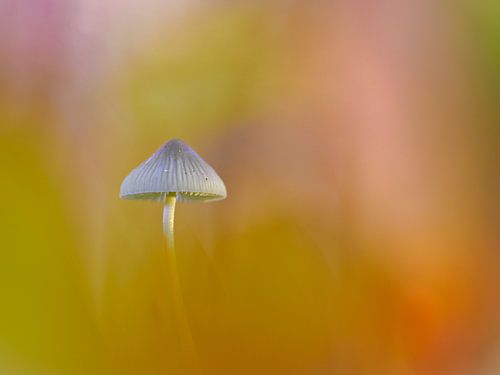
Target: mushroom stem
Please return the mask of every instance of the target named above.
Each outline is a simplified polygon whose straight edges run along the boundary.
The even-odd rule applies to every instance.
[[[167,243],[167,250],[170,252],[175,252],[174,247],[174,222],[176,199],[176,193],[171,193],[166,195],[165,200],[163,212],[163,230],[166,237]]]
[[[186,354],[190,355],[197,363],[196,347],[195,347],[185,309],[177,266],[174,242],[174,220],[176,200],[176,193],[170,193],[166,195],[163,212],[163,228],[166,239],[167,247],[167,258],[171,292],[174,314],[178,325],[180,338],[182,347],[186,350]]]

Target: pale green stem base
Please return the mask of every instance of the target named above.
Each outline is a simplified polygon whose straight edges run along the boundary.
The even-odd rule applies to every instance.
[[[178,274],[176,257],[175,253],[174,236],[174,220],[176,200],[176,193],[166,195],[163,213],[163,230],[166,238],[169,273],[175,318],[177,321],[181,342],[188,355],[192,357],[193,364],[197,362],[196,350],[187,318]]]

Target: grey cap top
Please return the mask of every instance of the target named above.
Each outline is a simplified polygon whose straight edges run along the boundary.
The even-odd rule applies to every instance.
[[[176,193],[178,198],[182,200],[198,200],[207,201],[224,199],[227,195],[224,183],[211,166],[206,163],[193,149],[181,140],[173,139],[161,146],[152,156],[129,173],[122,183],[120,191],[120,197],[126,199],[135,199],[158,200],[164,199],[165,195],[171,193]]]

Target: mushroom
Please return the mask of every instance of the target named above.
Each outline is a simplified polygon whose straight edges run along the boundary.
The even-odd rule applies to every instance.
[[[123,181],[120,191],[120,197],[124,199],[157,200],[164,202],[163,217],[163,228],[167,241],[168,247],[174,251],[174,237],[173,233],[175,206],[177,201],[214,201],[226,198],[227,193],[224,183],[211,166],[202,159],[190,146],[178,139],[173,139],[164,144],[148,159],[132,171]]]
[[[212,201],[224,199],[227,195],[224,183],[211,166],[202,159],[190,146],[178,139],[173,139],[161,146],[152,156],[129,173],[122,183],[119,196],[124,199],[155,200],[164,202],[163,215],[163,230],[166,238],[168,262],[174,302],[174,309],[180,328],[181,339],[192,354],[196,357],[196,352],[190,331],[185,312],[176,264],[174,242],[174,217],[176,201]]]

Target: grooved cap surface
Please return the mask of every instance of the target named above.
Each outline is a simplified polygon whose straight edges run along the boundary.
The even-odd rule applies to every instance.
[[[120,197],[126,199],[163,200],[166,194],[176,193],[179,200],[199,200],[204,201],[224,199],[227,195],[224,183],[211,166],[207,163],[189,146],[181,140],[173,139],[164,144],[148,159],[129,173],[122,183],[120,191]]]

